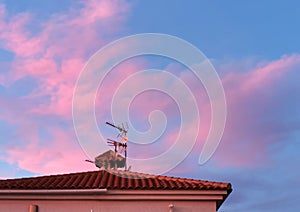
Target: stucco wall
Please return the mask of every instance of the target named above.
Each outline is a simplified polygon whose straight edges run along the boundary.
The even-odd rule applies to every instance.
[[[30,204],[38,205],[38,212],[64,212],[68,211],[79,212],[104,212],[125,211],[123,212],[142,211],[166,212],[170,211],[169,207],[170,203],[174,205],[173,212],[211,212],[216,211],[216,203],[213,201],[112,201],[90,200],[60,200],[0,200],[0,211],[11,212],[16,212],[29,211]]]

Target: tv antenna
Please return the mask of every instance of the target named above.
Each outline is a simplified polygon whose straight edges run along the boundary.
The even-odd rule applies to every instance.
[[[125,167],[125,171],[129,171],[131,167],[127,168],[127,143],[128,139],[127,135],[128,131],[129,128],[127,123],[122,123],[121,126],[116,126],[116,125],[109,122],[106,122],[106,124],[115,128],[119,131],[117,138],[122,138],[121,142],[111,139],[107,139],[107,142],[108,146],[112,146],[114,147],[114,151],[110,150],[101,154],[95,158],[95,161],[87,160],[84,161],[88,162],[93,163],[99,168],[110,169],[114,169],[121,168]],[[124,157],[120,155],[124,153]]]
[[[115,161],[118,161],[117,160],[118,154],[122,154],[124,151],[124,157],[125,155],[124,162],[124,166],[126,171],[127,169],[127,145],[126,143],[122,143],[111,139],[107,139],[108,146],[114,146],[115,157]],[[116,163],[118,162],[115,162],[114,165],[114,169],[117,169],[118,164]]]
[[[128,139],[127,134],[129,128],[127,122],[125,124],[123,123],[122,122],[121,126],[116,126],[116,125],[109,122],[106,122],[107,125],[111,126],[119,131],[117,138],[121,138],[122,140],[122,142],[120,142],[110,139],[106,139],[108,140],[107,142],[109,146],[114,146],[115,156],[116,159],[119,153],[120,155],[123,151],[124,152],[125,160],[125,165],[124,163],[125,169],[126,171],[127,169],[127,143]],[[115,165],[115,170],[116,168],[116,163]]]
[[[127,122],[121,124],[121,126],[117,126],[109,122],[106,122],[106,124],[115,128],[118,130],[119,130],[119,132],[117,136],[117,138],[120,137],[122,138],[122,143],[126,143],[128,139],[127,134],[129,128]]]

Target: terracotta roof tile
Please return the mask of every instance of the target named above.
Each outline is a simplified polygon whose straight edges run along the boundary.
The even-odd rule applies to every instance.
[[[101,170],[97,171],[66,174],[45,176],[25,178],[14,179],[0,180],[0,190],[11,189],[87,189],[101,189],[105,188],[109,190],[182,190],[224,190],[231,191],[231,184],[229,183],[214,182],[182,178],[176,178],[172,177],[143,174],[134,172],[116,171],[110,171]]]

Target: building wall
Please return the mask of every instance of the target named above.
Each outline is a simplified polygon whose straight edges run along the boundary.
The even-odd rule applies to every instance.
[[[11,212],[16,212],[29,211],[30,204],[38,205],[38,212],[64,212],[68,211],[77,212],[110,212],[121,211],[128,212],[141,211],[148,212],[146,211],[163,212],[199,212],[197,211],[206,212],[211,212],[216,211],[216,205],[215,201],[160,201],[118,201],[85,200],[65,200],[60,200],[0,200],[0,211]],[[170,209],[169,204],[174,205],[173,209]]]

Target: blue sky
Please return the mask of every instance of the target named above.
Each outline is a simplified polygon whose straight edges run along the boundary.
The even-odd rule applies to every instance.
[[[147,2],[135,2],[133,9],[133,13],[130,18],[131,25],[134,32],[163,32],[181,37],[200,47],[208,57],[219,58],[225,58],[262,57],[270,59],[278,58],[284,54],[297,52],[299,48],[299,44],[297,40],[299,36],[299,31],[296,27],[299,19],[299,15],[295,1],[280,2],[266,1],[253,1],[249,2],[233,1],[191,1],[187,2],[179,1],[175,1],[171,4],[167,1],[155,1]]]
[[[115,132],[100,124],[111,118],[110,107],[114,86],[119,84],[136,71],[148,68],[157,68],[172,72],[188,84],[196,99],[202,119],[197,142],[189,155],[175,168],[165,174],[176,176],[230,182],[233,186],[233,191],[219,211],[299,211],[300,207],[296,200],[300,183],[299,161],[300,135],[300,82],[300,55],[299,2],[290,0],[284,2],[264,1],[136,1],[78,1],[64,0],[41,1],[35,0],[10,1],[0,0],[0,171],[0,178],[11,178],[91,170],[95,170],[94,166],[83,162],[87,157],[77,140],[72,121],[72,97],[80,71],[89,58],[104,45],[121,37],[138,33],[165,33],[184,39],[198,48],[210,59],[221,79],[225,92],[227,104],[227,120],[221,143],[211,159],[201,167],[197,162],[209,124],[211,113],[209,109],[209,100],[202,85],[195,82],[182,65],[164,58],[150,57],[136,58],[122,64],[115,70],[103,84],[104,90],[95,101],[97,108],[96,112],[99,128],[106,137]],[[134,101],[129,112],[133,124],[137,129],[144,130],[150,127],[148,116],[154,109],[162,109],[169,121],[165,132],[158,142],[140,149],[138,154],[131,150],[130,154],[135,156],[159,154],[168,148],[178,130],[180,110],[170,97],[157,92],[150,92],[139,95]],[[134,90],[142,81],[138,81],[130,87]],[[132,170],[142,172],[147,170]],[[162,149],[157,148],[162,144]]]

